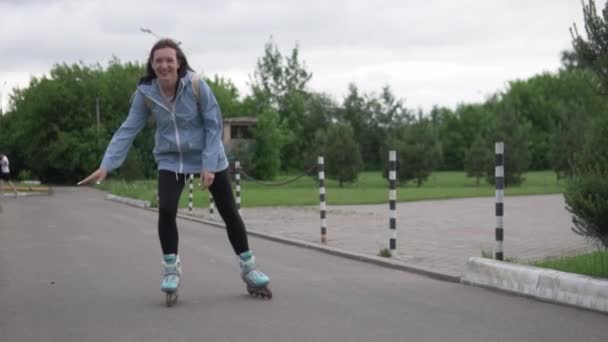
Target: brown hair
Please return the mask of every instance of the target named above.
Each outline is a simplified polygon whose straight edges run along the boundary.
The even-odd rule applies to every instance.
[[[175,50],[177,59],[180,65],[177,73],[179,79],[186,75],[187,71],[194,71],[189,65],[186,57],[182,49],[180,48],[178,43],[172,39],[164,38],[156,42],[152,48],[149,55],[146,67],[146,74],[140,79],[139,84],[149,82],[157,77],[152,67],[152,63],[155,51],[159,49],[166,48],[171,48]]]

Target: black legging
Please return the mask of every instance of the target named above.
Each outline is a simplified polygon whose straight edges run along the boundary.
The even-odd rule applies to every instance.
[[[177,254],[179,237],[176,222],[176,218],[179,202],[185,183],[186,175],[164,170],[159,170],[158,177],[159,211],[158,230],[161,247],[164,254]],[[229,240],[236,254],[240,254],[249,250],[248,241],[245,226],[236,207],[236,203],[232,191],[228,169],[215,173],[215,179],[209,189],[214,199],[215,204],[220,214],[226,225]]]

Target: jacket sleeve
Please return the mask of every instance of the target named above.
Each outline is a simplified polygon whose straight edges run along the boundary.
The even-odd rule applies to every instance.
[[[144,95],[137,91],[132,102],[129,113],[127,117],[120,127],[115,133],[106,149],[101,165],[105,169],[109,172],[121,166],[126,158],[133,141],[139,132],[145,127],[148,116],[148,111],[144,102]]]
[[[216,99],[207,83],[201,79],[200,84],[200,101],[202,102],[201,111],[205,136],[204,146],[202,154],[202,168],[204,171],[217,172],[220,167],[219,160],[224,154],[222,139],[222,134],[223,128],[221,111]]]

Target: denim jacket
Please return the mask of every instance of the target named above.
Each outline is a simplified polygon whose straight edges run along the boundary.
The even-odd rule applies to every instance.
[[[195,73],[189,72],[178,81],[178,87],[172,107],[168,108],[163,99],[156,79],[148,83],[143,83],[138,86],[134,96],[128,116],[114,135],[106,150],[101,166],[108,171],[118,168],[124,161],[135,137],[145,126],[149,116],[153,115],[156,123],[155,144],[153,152],[159,170],[166,170],[178,173],[199,173],[203,171],[218,172],[228,168],[228,163],[222,141],[223,124],[219,106],[210,88],[204,80],[200,79],[200,95],[198,99],[193,90],[191,78]]]

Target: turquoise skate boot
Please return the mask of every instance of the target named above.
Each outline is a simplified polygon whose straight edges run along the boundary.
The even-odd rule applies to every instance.
[[[180,284],[181,272],[181,262],[179,256],[175,254],[167,254],[163,255],[162,268],[162,273],[161,290],[166,293],[166,302],[167,306],[171,307],[176,303],[178,295],[178,289]]]
[[[272,299],[272,293],[268,285],[270,281],[269,277],[260,271],[256,269],[255,258],[250,250],[239,255],[239,262],[241,270],[241,277],[246,284],[248,293],[252,296]]]

